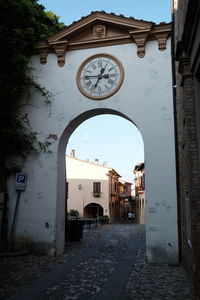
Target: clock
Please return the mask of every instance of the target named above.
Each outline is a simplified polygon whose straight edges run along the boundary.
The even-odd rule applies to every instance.
[[[81,93],[87,97],[96,100],[101,100],[107,98],[111,96],[118,91],[122,84],[124,77],[124,70],[122,65],[120,61],[116,58],[110,55],[106,54],[98,54],[93,56],[92,56],[85,60],[81,65],[77,73],[77,77],[76,78],[78,87]]]

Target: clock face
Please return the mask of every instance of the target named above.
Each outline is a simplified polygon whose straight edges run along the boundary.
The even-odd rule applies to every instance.
[[[87,97],[92,99],[99,100],[107,98],[113,95],[121,87],[124,77],[124,71],[122,65],[119,60],[112,56],[105,54],[99,54],[91,57],[82,63],[77,74],[77,83],[78,87],[82,94],[83,94]]]

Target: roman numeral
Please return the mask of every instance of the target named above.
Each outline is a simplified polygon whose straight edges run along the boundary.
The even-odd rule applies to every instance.
[[[108,83],[112,85],[114,84],[114,81],[111,79],[110,80],[109,78]]]
[[[102,68],[102,61],[98,61],[98,67]]]
[[[86,86],[89,87],[90,87],[91,83],[92,84],[91,80],[90,80],[86,82]]]
[[[102,91],[101,87],[98,87],[98,93],[101,94],[102,92]]]
[[[95,84],[92,84],[91,89],[91,91],[95,90]]]

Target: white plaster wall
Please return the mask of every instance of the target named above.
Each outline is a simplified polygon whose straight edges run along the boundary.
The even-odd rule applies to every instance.
[[[138,58],[135,43],[128,44],[72,51],[66,52],[66,62],[64,67],[58,67],[56,54],[49,54],[47,64],[40,64],[38,55],[32,58],[32,65],[35,69],[34,75],[39,83],[47,88],[53,95],[50,105],[44,103],[44,99],[34,91],[22,100],[23,110],[29,113],[30,123],[34,131],[39,132],[38,136],[41,141],[45,140],[50,133],[58,135],[58,140],[51,139],[53,144],[50,148],[53,153],[30,156],[25,164],[24,169],[29,175],[27,190],[22,194],[16,231],[19,236],[27,236],[35,243],[45,243],[46,248],[56,249],[57,253],[61,253],[64,246],[64,203],[65,199],[64,192],[65,179],[64,152],[65,145],[62,139],[66,138],[66,142],[74,128],[70,127],[76,117],[75,128],[84,120],[84,116],[79,118],[81,114],[94,110],[94,114],[110,110],[126,117],[137,125],[143,136],[145,151],[146,195],[147,219],[147,253],[149,261],[174,262],[178,260],[177,229],[176,189],[173,111],[170,48],[170,40],[168,40],[166,51],[159,51],[157,42],[152,41],[146,42],[146,52],[144,58]],[[118,92],[111,97],[100,101],[90,100],[80,93],[76,85],[76,74],[79,66],[87,57],[99,53],[107,53],[116,56],[124,66],[125,76],[123,84]],[[12,191],[9,206],[11,215],[16,196],[11,178],[9,187]],[[58,155],[58,149],[63,154],[63,158]],[[49,222],[49,227],[45,228],[45,222]]]
[[[80,217],[83,217],[83,208],[87,206],[88,204],[92,203],[96,203],[102,206],[104,215],[109,215],[109,179],[108,174],[109,168],[97,164],[84,161],[72,157],[66,156],[66,165],[67,179],[69,183],[68,192],[68,212],[70,209],[74,209],[78,210]],[[101,196],[98,198],[93,196],[93,182],[97,181],[101,183]],[[77,188],[81,183],[81,189]]]

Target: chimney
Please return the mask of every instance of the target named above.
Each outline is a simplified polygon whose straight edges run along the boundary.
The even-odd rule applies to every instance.
[[[70,156],[75,157],[75,150],[73,149],[72,148]]]

